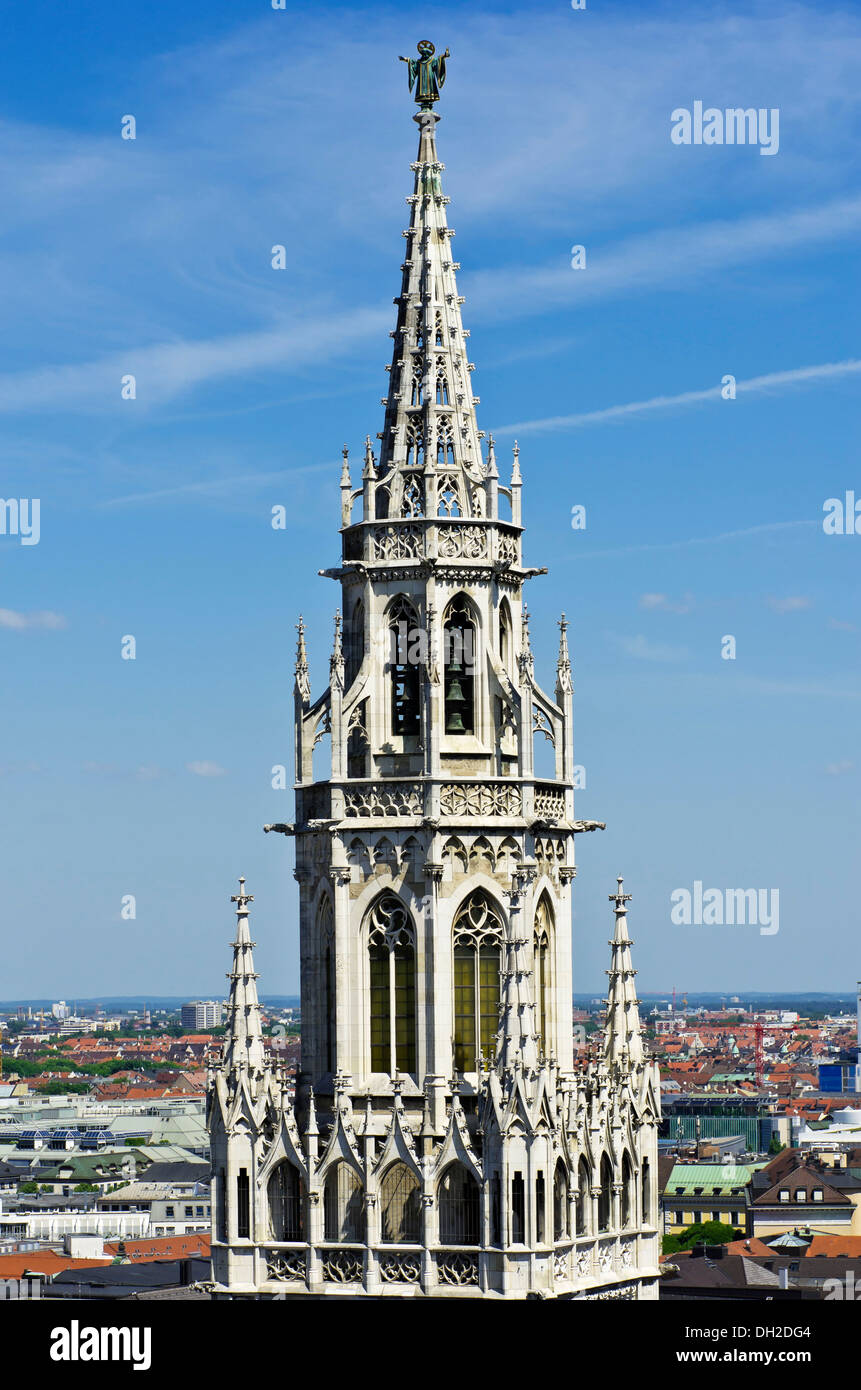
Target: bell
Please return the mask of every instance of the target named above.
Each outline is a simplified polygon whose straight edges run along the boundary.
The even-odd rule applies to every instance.
[[[446,733],[453,733],[457,734],[466,732],[461,712],[455,709],[450,715],[447,721],[446,728]]]
[[[446,698],[447,702],[456,703],[465,703],[465,697],[459,680],[456,677],[450,684],[446,693]]]

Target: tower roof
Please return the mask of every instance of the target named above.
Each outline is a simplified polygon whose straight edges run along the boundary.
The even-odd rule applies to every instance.
[[[632,895],[622,893],[623,880],[621,874],[617,880],[617,892],[608,896],[615,905],[615,936],[609,943],[612,949],[608,996],[604,1046],[604,1061],[618,1063],[626,1067],[644,1061],[644,1054],[638,1005],[630,949],[632,943],[627,930],[627,904]]]
[[[388,393],[377,474],[378,488],[390,489],[392,515],[418,515],[423,501],[424,475],[434,476],[441,514],[465,518],[485,515],[485,471],[470,379],[471,370],[455,274],[460,265],[453,260],[451,242],[455,232],[447,226],[446,209],[449,199],[442,192],[443,165],[438,158],[435,127],[440,117],[426,105],[414,117],[420,132],[412,195],[407,200],[411,208],[410,226],[404,231],[406,250],[396,323]]]
[[[254,944],[250,937],[248,918],[248,905],[254,897],[245,893],[245,880],[241,877],[239,881],[239,893],[230,898],[236,905],[237,922],[236,937],[233,943],[233,965],[226,978],[231,982],[227,1006],[228,1024],[222,1067],[223,1073],[236,1075],[242,1072],[255,1077],[265,1071],[266,1063],[263,1035],[252,952]]]

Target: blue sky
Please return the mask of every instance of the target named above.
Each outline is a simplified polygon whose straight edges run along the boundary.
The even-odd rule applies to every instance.
[[[60,6],[37,0],[18,11],[0,55],[1,495],[41,499],[40,544],[0,535],[0,656],[4,742],[0,757],[5,996],[222,992],[235,877],[247,876],[264,991],[297,989],[296,891],[288,842],[260,833],[263,822],[292,819],[292,793],[270,789],[271,765],[290,762],[294,623],[305,612],[315,693],[325,684],[337,586],[315,574],[338,559],[340,448],[380,429],[416,135],[400,54],[426,35],[452,52],[438,132],[483,429],[496,433],[503,472],[516,434],[522,449],[527,562],[550,567],[530,590],[538,678],[551,688],[560,609],[569,614],[575,674],[576,759],[587,771],[578,811],[609,826],[580,840],[574,931],[576,990],[602,990],[615,876],[624,873],[642,990],[848,989],[861,972],[853,865],[859,841],[859,536],[825,536],[822,502],[861,486],[858,458],[861,14],[853,5],[629,4],[312,5],[247,3]],[[781,930],[672,925],[669,894],[698,880],[707,887],[779,889]],[[780,150],[672,144],[670,112],[694,104],[780,109]],[[278,502],[291,513],[286,533],[268,524]],[[570,269],[571,245],[587,246],[586,270]],[[136,895],[137,920],[120,919],[122,895]],[[136,375],[137,400],[120,399],[123,374]],[[270,268],[273,244],[287,246],[287,270]],[[715,389],[727,373],[740,383],[735,401]],[[123,635],[136,636],[137,660],[120,660]],[[585,532],[568,524],[574,504],[587,507]],[[136,116],[136,141],[119,138],[124,115]],[[725,633],[737,640],[736,660],[720,659]]]

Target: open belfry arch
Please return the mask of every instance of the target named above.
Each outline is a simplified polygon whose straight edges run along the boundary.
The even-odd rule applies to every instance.
[[[617,886],[606,1028],[601,1050],[576,1066],[573,1053],[571,923],[576,834],[599,825],[574,819],[573,677],[563,616],[553,695],[536,683],[523,585],[540,570],[523,565],[519,448],[506,486],[501,483],[494,445],[478,428],[467,333],[463,327],[435,134],[446,60],[426,41],[409,65],[419,136],[384,421],[377,448],[366,438],[360,483],[354,487],[346,449],[341,472],[341,563],[323,572],[341,586],[327,690],[313,698],[301,618],[295,680],[296,821],[268,828],[295,836],[300,903],[301,1065],[294,1098],[262,1035],[244,883],[240,882],[226,1047],[208,1088],[213,1170],[213,1275],[216,1297],[329,1296],[649,1299],[658,1297],[657,1150],[659,1075],[643,1048],[621,880]],[[538,738],[553,745],[555,776],[537,778],[532,748]],[[314,780],[313,749],[324,738],[331,744],[329,776]]]

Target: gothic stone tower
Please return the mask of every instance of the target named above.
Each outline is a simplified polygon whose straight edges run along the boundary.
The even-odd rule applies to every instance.
[[[433,107],[446,70],[427,43],[409,69],[417,88],[419,141],[383,428],[377,455],[367,438],[360,487],[353,488],[346,449],[341,479],[341,563],[323,572],[342,588],[327,690],[313,700],[301,619],[295,684],[296,822],[271,828],[295,836],[300,905],[302,1059],[294,1103],[285,1078],[264,1054],[243,886],[231,982],[229,1043],[210,1090],[216,1296],[324,1295],[473,1297],[656,1298],[658,1073],[643,1051],[620,880],[603,1051],[575,1068],[572,1035],[571,900],[576,834],[598,824],[574,819],[572,681],[564,617],[552,697],[536,682],[523,585],[539,571],[523,565],[519,452],[515,444],[510,485],[501,486],[492,438],[484,456],[447,222]],[[549,739],[555,755],[555,776],[537,779],[532,748],[535,739]],[[313,748],[330,737],[330,776],[314,780]]]

